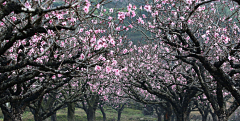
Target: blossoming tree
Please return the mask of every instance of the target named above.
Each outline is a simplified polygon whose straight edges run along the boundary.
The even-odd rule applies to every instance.
[[[238,14],[239,10],[239,1],[228,1],[222,0],[216,1],[212,0],[206,1],[198,1],[188,0],[184,1],[166,0],[161,1],[159,0],[145,2],[148,3],[137,8],[144,14],[138,14],[136,18],[133,18],[133,28],[141,32],[146,39],[153,41],[162,46],[158,46],[169,53],[164,56],[165,61],[177,60],[181,63],[185,64],[178,72],[187,74],[182,76],[186,77],[190,75],[195,75],[194,77],[189,76],[196,81],[196,86],[201,87],[204,92],[214,108],[215,112],[218,116],[219,120],[227,120],[229,111],[232,113],[237,108],[240,101],[239,82],[238,84],[239,76],[239,59],[238,55],[239,51],[239,18]],[[223,92],[224,88],[231,93],[235,100],[232,108],[226,109],[223,98],[224,97]],[[139,68],[139,72],[148,74],[149,73]],[[134,9],[129,5],[129,11],[134,11]],[[172,56],[172,59],[168,59],[167,56]],[[182,72],[180,71],[187,69],[189,71]],[[175,71],[170,68],[172,74]],[[144,85],[140,86],[138,86],[144,89]],[[216,99],[212,94],[216,94]],[[209,89],[216,90],[213,92]],[[148,58],[147,54],[144,58]],[[150,69],[150,66],[145,67]],[[153,57],[149,56],[151,60]],[[142,53],[147,51],[143,50]],[[141,65],[141,62],[137,63]]]
[[[58,89],[70,81],[73,77],[77,77],[86,73],[88,69],[100,66],[105,60],[99,60],[100,56],[104,57],[108,53],[121,41],[118,29],[115,28],[120,24],[117,19],[109,19],[109,15],[105,14],[105,10],[102,6],[108,1],[102,0],[97,3],[86,0],[66,0],[59,5],[54,7],[56,1],[53,0],[29,1],[1,0],[0,3],[1,8],[0,19],[1,30],[0,49],[0,106],[4,115],[5,120],[21,120],[21,116],[27,105],[35,102],[46,94]]]

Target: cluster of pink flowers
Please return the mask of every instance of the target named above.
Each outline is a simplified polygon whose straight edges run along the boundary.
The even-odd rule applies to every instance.
[[[89,12],[89,7],[90,9],[91,3],[87,0],[85,0],[86,4],[87,5],[83,7],[84,12],[87,13]]]

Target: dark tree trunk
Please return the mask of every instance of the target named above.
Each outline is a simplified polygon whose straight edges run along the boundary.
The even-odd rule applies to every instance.
[[[56,112],[52,115],[51,116],[51,121],[57,121]]]
[[[87,117],[88,121],[95,121],[96,119],[95,114],[95,110],[92,108],[88,108],[87,113]]]
[[[154,108],[156,112],[158,119],[158,121],[162,121],[163,108],[162,108],[158,105],[154,105]]]
[[[213,112],[212,111],[210,112],[212,117],[213,121],[218,121],[217,115]]]
[[[86,103],[87,101],[86,105],[83,101],[82,103],[83,107],[82,107],[84,110],[86,112],[88,121],[94,121],[96,120],[95,113],[96,110],[98,106],[99,99],[99,95],[95,94],[92,94],[90,98],[86,99]]]
[[[116,121],[120,121],[121,117],[121,114],[125,106],[125,104],[119,104],[119,108],[117,109],[118,115],[118,120]]]
[[[158,121],[162,121],[162,114],[161,113],[157,113]]]
[[[101,112],[103,116],[103,121],[106,121],[106,113],[105,112],[102,104],[100,104],[99,107]]]
[[[2,112],[4,116],[4,121],[13,121],[11,119],[11,115],[8,111],[3,108],[1,108]]]
[[[182,114],[176,114],[177,118],[177,121],[189,121],[189,114],[185,113],[180,113]]]
[[[4,104],[5,105],[1,105],[1,109],[4,116],[4,121],[22,121],[22,115],[26,107],[25,105],[19,105],[18,102],[14,103],[16,102],[11,102],[11,108],[7,109],[9,108]]]
[[[171,114],[172,116],[171,112],[172,114],[171,110],[170,112],[168,111],[165,111],[164,117],[164,121],[171,121]]]
[[[68,113],[67,118],[68,116],[68,121],[75,121],[75,115],[74,117],[75,111],[75,103],[69,103],[67,104],[68,108]]]
[[[218,121],[228,121],[228,116],[227,118],[226,114],[222,114],[218,116]]]
[[[42,121],[41,115],[40,117],[39,114],[34,114],[34,120],[37,121]]]
[[[202,121],[207,121],[208,115],[209,114],[206,114],[202,115]]]
[[[118,111],[118,117],[117,121],[120,121],[121,117],[121,115],[122,111]]]

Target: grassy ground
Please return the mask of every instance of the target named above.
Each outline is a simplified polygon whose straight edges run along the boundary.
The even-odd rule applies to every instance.
[[[151,116],[145,116],[143,115],[141,110],[136,110],[128,108],[125,108],[122,113],[121,120],[124,121],[155,121],[158,119]],[[107,116],[107,121],[117,121],[117,112],[114,110],[110,108],[105,108],[106,118]],[[77,108],[75,111],[75,115],[76,121],[87,121],[87,116],[85,112],[81,109]],[[63,109],[62,109],[57,112],[57,121],[67,121],[67,108]],[[23,115],[23,121],[34,121],[33,116],[31,113],[32,112],[25,112]],[[96,119],[97,121],[101,121],[102,119],[103,118],[100,110],[97,110],[96,113]],[[0,121],[3,121],[3,116],[1,112],[0,113]],[[47,120],[45,121],[49,121],[51,120]]]

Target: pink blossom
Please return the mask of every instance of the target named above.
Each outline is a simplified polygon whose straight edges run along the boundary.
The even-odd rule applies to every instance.
[[[109,42],[114,46],[115,46],[115,42],[113,38],[110,38]]]
[[[31,6],[29,2],[27,1],[25,4],[26,9],[27,8],[31,8]]]
[[[49,19],[49,15],[47,14],[45,14],[45,18],[48,19]]]
[[[142,14],[143,19],[144,18],[147,18],[145,14]]]
[[[87,0],[86,1],[86,6],[89,7],[91,6],[91,3]]]
[[[138,8],[134,5],[133,8],[135,10]]]
[[[132,13],[131,17],[135,17],[136,15],[135,11],[132,11]]]
[[[130,24],[129,26],[128,24],[128,27],[132,28],[134,27]]]
[[[106,48],[108,47],[108,44],[105,42],[103,42],[103,47]]]
[[[115,60],[113,60],[112,63],[112,65],[117,65],[117,61]]]
[[[79,59],[82,60],[86,57],[85,56],[83,53],[81,54]]]
[[[112,20],[113,17],[109,16],[108,19],[111,20]]]
[[[51,20],[53,19],[49,20],[49,23],[52,24],[53,20]]]
[[[145,5],[144,8],[147,12],[151,12],[151,5]]]
[[[106,72],[109,73],[113,70],[112,69],[110,66],[106,66]]]
[[[131,12],[126,12],[125,15],[129,17],[131,14]]]
[[[4,26],[4,23],[2,22],[1,21],[0,26]]]
[[[86,35],[90,35],[90,32],[88,31],[85,32]]]
[[[182,16],[179,18],[182,20],[186,19]]]
[[[83,9],[85,13],[88,13],[89,11],[89,7],[88,6],[84,6]]]
[[[79,33],[83,32],[84,28],[80,28],[79,31]]]
[[[99,9],[100,8],[100,4],[97,4],[96,8]]]
[[[58,77],[61,77],[62,75],[63,74],[58,74]]]
[[[99,71],[103,68],[100,66],[96,65],[95,67],[95,71]]]
[[[18,19],[14,16],[11,17],[12,21],[16,21]]]
[[[124,20],[125,18],[125,12],[119,12],[118,15],[118,19],[120,20]]]
[[[57,14],[57,18],[59,19],[63,19],[63,15],[61,14]]]
[[[52,79],[56,79],[56,76],[54,75],[53,74]]]
[[[119,25],[117,28],[116,26],[116,30],[119,31],[121,30]]]
[[[125,49],[123,50],[123,54],[125,54],[129,51],[126,49]]]
[[[68,22],[62,22],[62,24],[64,27],[67,23]]]
[[[125,67],[121,70],[127,72],[128,68],[129,67]]]
[[[116,69],[112,70],[114,71],[116,76],[119,76],[120,74],[120,70]]]
[[[113,13],[113,8],[110,8],[109,11],[111,13]]]
[[[130,11],[131,11],[132,5],[133,4],[129,4],[127,7],[127,10]]]
[[[137,20],[138,22],[139,23],[144,24],[144,22],[140,16]]]

